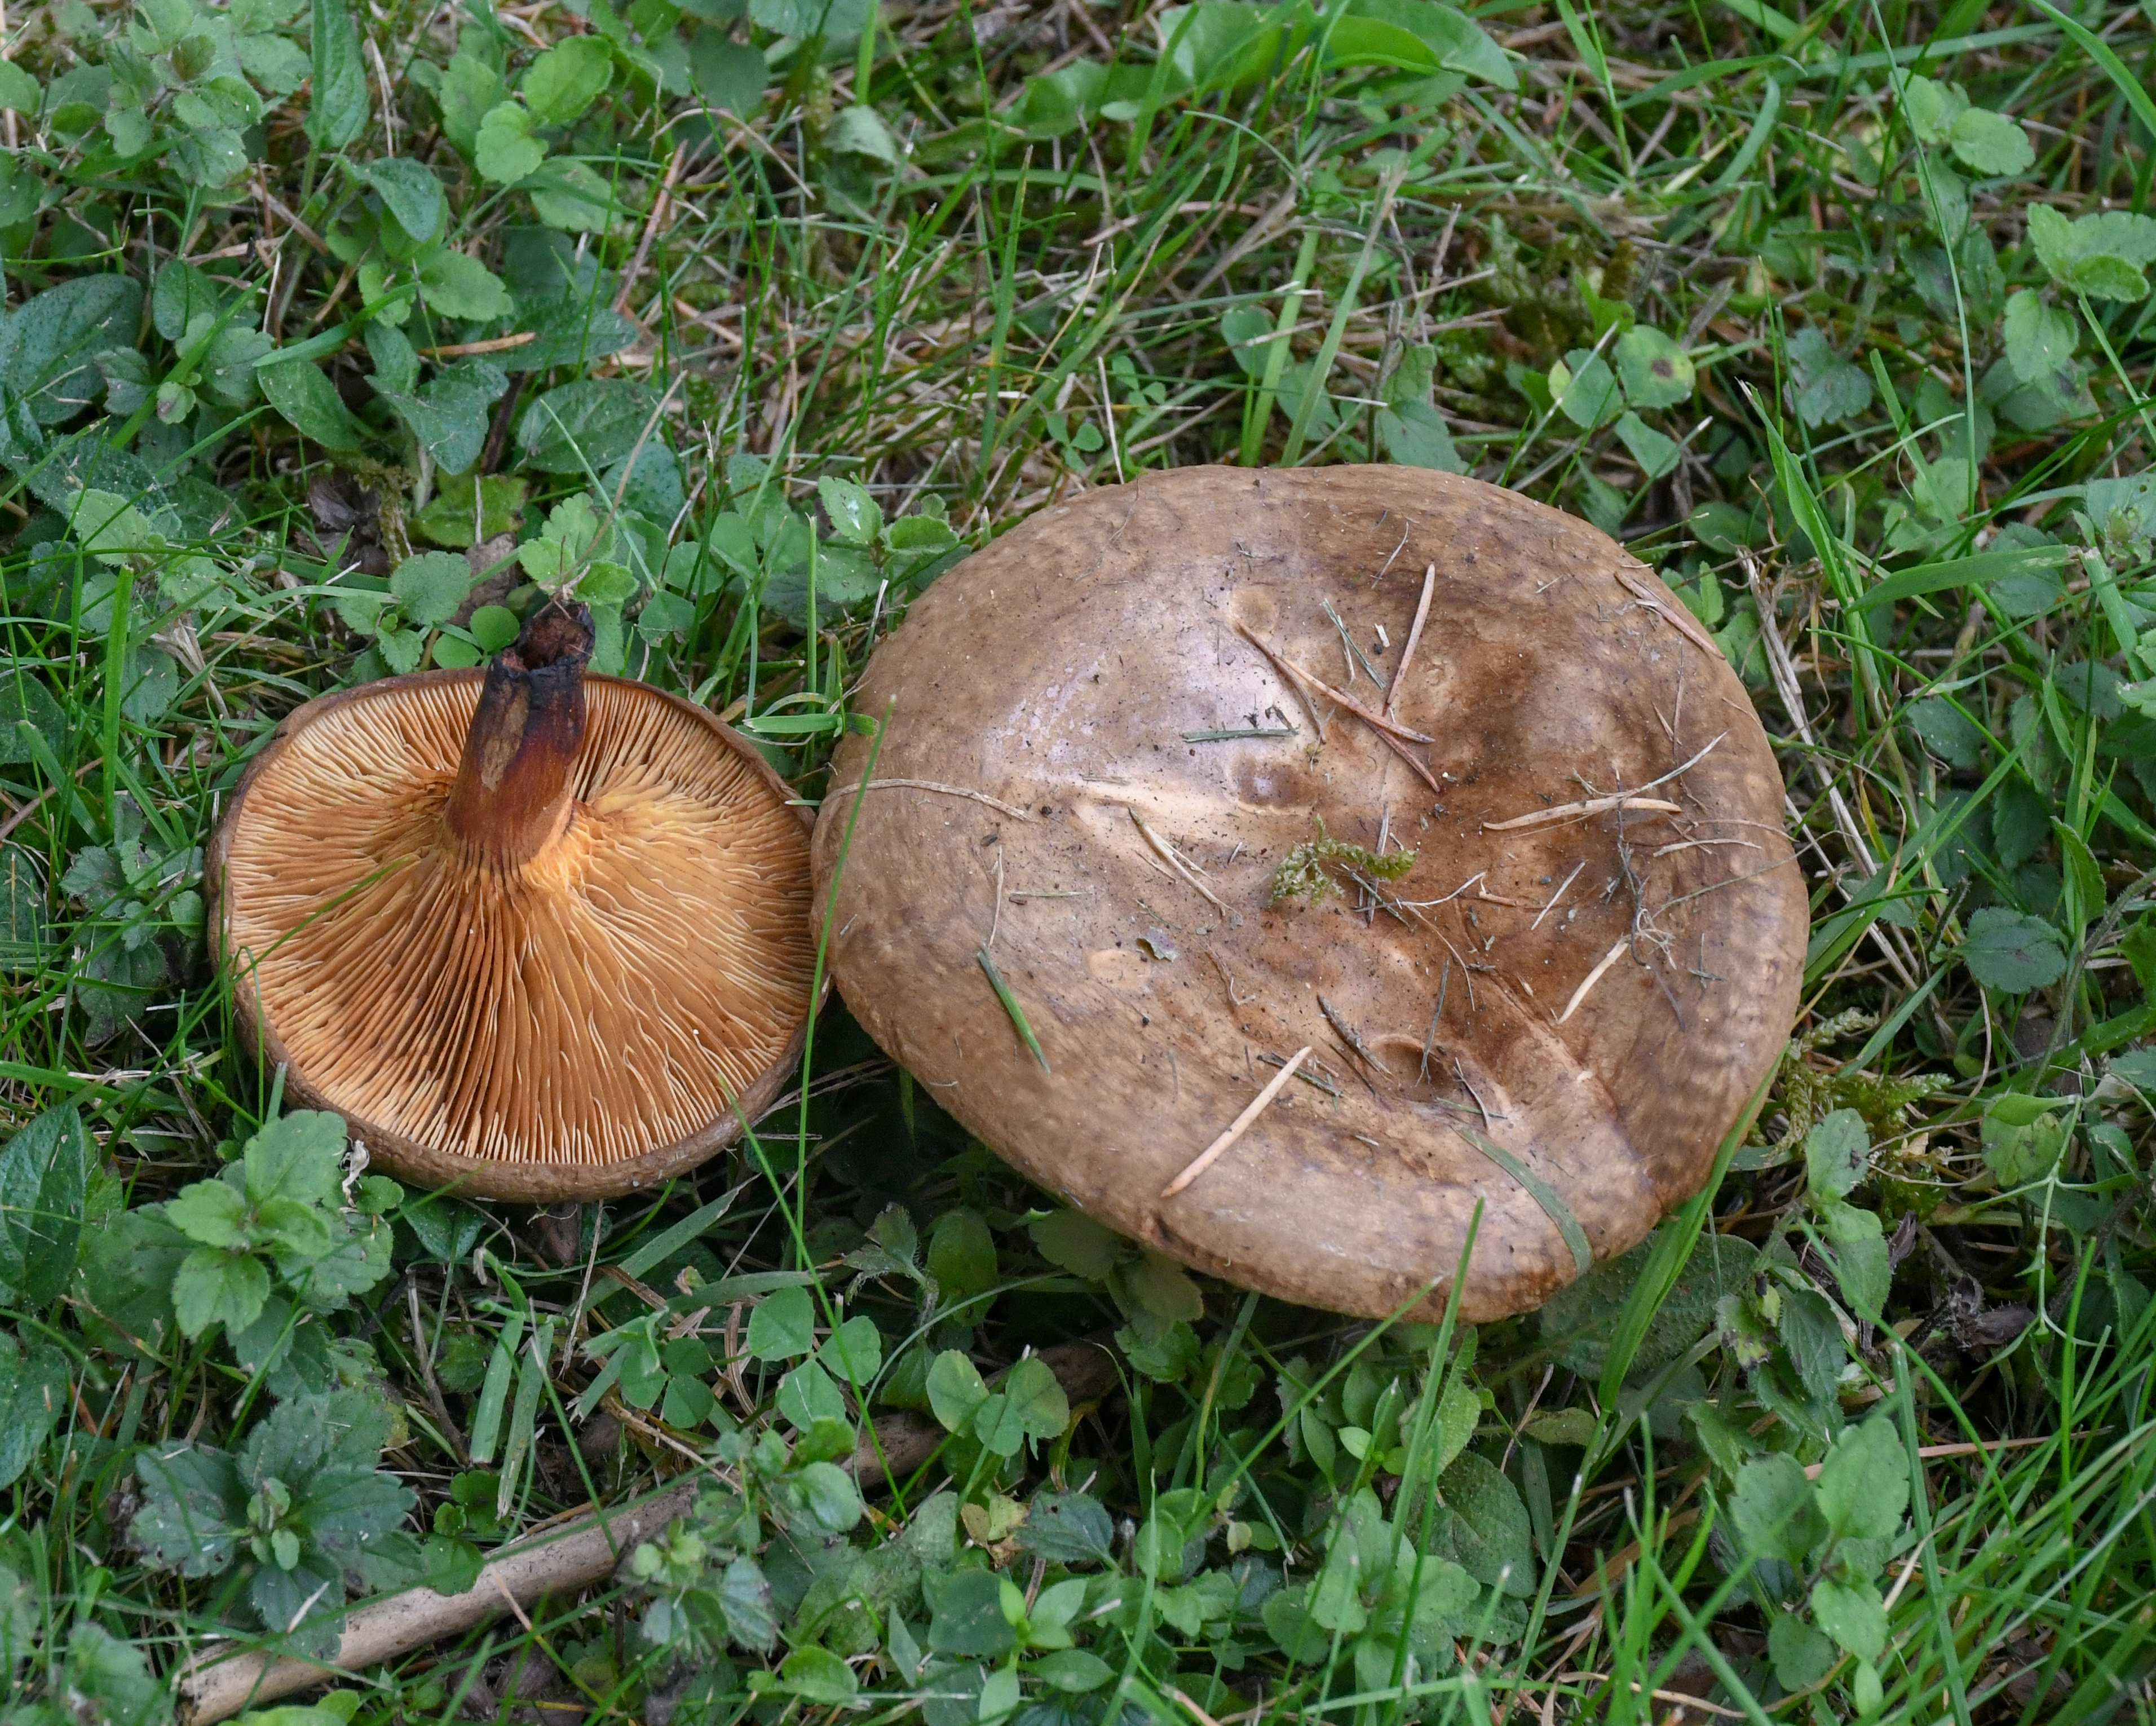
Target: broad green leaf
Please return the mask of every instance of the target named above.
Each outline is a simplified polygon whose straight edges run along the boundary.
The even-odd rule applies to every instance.
[[[2026,383],[2051,376],[2071,364],[2080,336],[2079,324],[2070,311],[2046,304],[2041,294],[2024,289],[2010,295],[2005,311],[2005,354],[2015,373]]]
[[[478,260],[445,245],[424,253],[417,263],[424,300],[436,314],[454,319],[484,322],[510,316],[516,307],[503,282]]]
[[[953,1349],[938,1354],[928,1369],[926,1390],[933,1415],[947,1431],[957,1432],[965,1430],[989,1395],[978,1369],[963,1352]]]
[[[309,135],[322,149],[340,150],[353,142],[367,126],[372,107],[360,33],[346,0],[312,0],[312,82],[306,127]]]
[[[521,629],[521,621],[514,612],[500,606],[485,606],[475,610],[469,626],[475,643],[483,652],[492,655],[512,644]]]
[[[1451,1533],[1455,1559],[1480,1582],[1514,1597],[1527,1598],[1536,1592],[1536,1570],[1528,1514],[1514,1484],[1491,1462],[1472,1451],[1461,1453],[1438,1479],[1439,1492],[1456,1518]]]
[[[1352,0],[1348,15],[1388,22],[1416,37],[1434,53],[1440,67],[1473,77],[1508,91],[1517,89],[1517,79],[1509,56],[1465,11],[1428,0]]]
[[[1457,474],[1467,471],[1448,427],[1439,410],[1427,402],[1409,398],[1378,412],[1378,427],[1388,455],[1395,464]]]
[[[1410,72],[1435,73],[1441,69],[1435,55],[1427,44],[1412,32],[1378,18],[1350,17],[1341,19],[1326,36],[1325,64],[1329,68],[1358,66],[1387,67]]]
[[[763,1361],[783,1361],[808,1354],[814,1347],[814,1305],[808,1289],[796,1287],[778,1290],[765,1297],[752,1310],[747,1338],[747,1350],[752,1358]]]
[[[77,278],[31,296],[10,315],[0,331],[0,388],[14,397],[37,425],[54,425],[69,420],[93,403],[104,387],[95,356],[110,348],[133,347],[143,297],[140,285],[126,275],[100,275]]]
[[[340,1205],[347,1129],[342,1117],[329,1111],[295,1111],[266,1124],[248,1140],[241,1157],[249,1200],[256,1205],[279,1198],[330,1209]]]
[[[1044,1490],[1031,1500],[1027,1519],[1015,1537],[1023,1549],[1052,1563],[1070,1566],[1109,1562],[1112,1555],[1113,1521],[1100,1501],[1084,1492],[1060,1493]]]
[[[1986,1109],[1981,1128],[1984,1161],[2004,1186],[2012,1189],[2043,1179],[2056,1167],[2067,1143],[2069,1121],[2063,1112],[2065,1101],[2010,1093],[1996,1097]]]
[[[473,155],[475,165],[482,179],[498,184],[516,184],[536,172],[546,158],[546,146],[533,136],[536,122],[528,108],[514,100],[498,103],[482,116],[475,132]]]
[[[1875,1585],[1867,1578],[1845,1581],[1824,1577],[1812,1585],[1811,1599],[1814,1614],[1821,1629],[1847,1652],[1866,1661],[1876,1661],[1883,1652],[1889,1626],[1883,1605]]]
[[[1796,412],[1808,426],[1844,422],[1866,410],[1873,398],[1873,384],[1868,373],[1853,364],[1841,363],[1825,367],[1798,391],[1795,399]]]
[[[749,0],[747,10],[752,21],[778,35],[803,39],[819,36],[829,41],[850,40],[860,36],[870,13],[870,0]]]
[[[800,1470],[798,1482],[803,1506],[816,1527],[827,1535],[844,1534],[857,1525],[865,1513],[864,1503],[854,1480],[840,1468],[829,1461],[813,1461]]]
[[[1820,1206],[1822,1230],[1832,1253],[1835,1271],[1846,1304],[1867,1321],[1880,1318],[1891,1288],[1892,1261],[1880,1217],[1874,1212],[1829,1199]]]
[[[1843,1108],[1830,1112],[1813,1127],[1806,1137],[1804,1147],[1810,1189],[1815,1194],[1842,1199],[1862,1180],[1869,1168],[1870,1141],[1862,1116],[1853,1109]]]
[[[1825,1681],[1837,1660],[1837,1652],[1832,1641],[1791,1612],[1774,1612],[1767,1641],[1776,1677],[1786,1691],[1808,1690]]]
[[[1756,1556],[1779,1558],[1801,1565],[1826,1533],[1826,1526],[1801,1464],[1784,1452],[1770,1452],[1746,1461],[1739,1472],[1730,1503],[1731,1523],[1744,1550]]]
[[[501,475],[477,476],[467,474],[445,480],[434,498],[413,519],[413,526],[425,538],[439,546],[464,548],[514,531],[519,524],[529,484],[521,479]]]
[[[230,1565],[244,1531],[248,1492],[227,1454],[210,1447],[177,1444],[147,1448],[136,1459],[136,1470],[142,1487],[142,1503],[130,1528],[130,1539],[151,1568],[194,1578],[214,1574]]]
[[[413,244],[424,246],[439,237],[446,218],[447,204],[439,181],[425,164],[410,157],[386,157],[357,166],[352,172],[380,196],[388,212]]]
[[[33,1336],[25,1346],[5,1331],[0,1331],[0,1490],[10,1486],[28,1470],[67,1407],[70,1375],[69,1358],[55,1343]],[[12,1669],[0,1662],[0,1679]]]
[[[816,1359],[836,1381],[866,1389],[881,1367],[882,1337],[873,1318],[860,1314],[844,1322],[818,1349]]]
[[[25,1307],[41,1310],[64,1292],[73,1277],[81,1240],[84,1200],[95,1157],[79,1113],[72,1104],[48,1110],[16,1132],[0,1154],[0,1281]]]
[[[1455,1378],[1447,1384],[1440,1400],[1434,1436],[1438,1444],[1435,1466],[1440,1473],[1463,1453],[1472,1439],[1482,1413],[1480,1400],[1468,1385]]]
[[[430,626],[447,623],[468,596],[474,579],[467,558],[452,552],[434,552],[418,554],[399,564],[390,578],[390,591],[411,623]]]
[[[997,1658],[1017,1646],[1018,1634],[1004,1610],[1003,1590],[1008,1584],[991,1570],[960,1570],[944,1577],[931,1595],[932,1618],[927,1636],[928,1647],[936,1652],[977,1658]]]
[[[365,341],[373,367],[371,382],[378,393],[401,393],[411,392],[417,387],[419,362],[410,340],[399,330],[378,320],[369,322],[365,331]]]
[[[565,127],[578,120],[607,89],[612,77],[612,51],[604,40],[594,35],[571,36],[538,55],[524,75],[520,93],[540,123]]]
[[[42,105],[43,91],[37,81],[30,74],[12,61],[0,61],[0,109],[34,116]]]
[[[578,598],[595,607],[619,608],[634,597],[639,588],[635,576],[625,564],[605,559],[596,559],[587,565],[573,587]]]
[[[963,1208],[948,1211],[937,1219],[931,1235],[925,1261],[926,1268],[942,1291],[945,1304],[988,1291],[996,1285],[998,1271],[994,1241],[983,1220],[974,1211]]]
[[[1980,984],[2004,993],[2020,994],[2051,985],[2064,973],[2067,960],[2058,930],[2037,918],[1994,906],[1978,911],[1970,919],[1960,953],[1970,973]]]
[[[251,1254],[199,1246],[182,1262],[172,1287],[174,1308],[182,1335],[196,1338],[213,1323],[223,1323],[228,1333],[246,1328],[259,1315],[270,1292],[267,1269]]]
[[[1038,1355],[1029,1355],[1014,1364],[1002,1383],[1001,1390],[1008,1398],[1025,1437],[1036,1442],[1045,1442],[1060,1436],[1070,1421],[1069,1398],[1052,1371]]]
[[[707,27],[698,30],[690,46],[690,77],[696,93],[711,108],[729,110],[744,118],[754,115],[759,109],[770,73],[762,50],[751,44],[737,42],[722,28]]]
[[[2026,171],[2035,162],[2035,152],[2020,126],[2003,116],[1981,109],[1969,108],[1956,117],[1948,132],[1952,153],[1978,173],[1988,176],[2018,175]]]
[[[273,408],[301,434],[327,449],[341,451],[357,449],[364,440],[365,432],[347,410],[336,388],[317,364],[305,359],[263,365],[257,368],[257,378],[263,393]]]
[[[1151,1249],[1142,1247],[1137,1255],[1117,1265],[1110,1279],[1111,1289],[1126,1311],[1134,1310],[1162,1325],[1196,1323],[1204,1317],[1203,1294],[1182,1266]]]
[[[1587,351],[1573,349],[1563,364],[1552,367],[1549,385],[1561,412],[1576,425],[1589,431],[1616,418],[1623,404],[1617,378],[1602,356]]]
[[[632,346],[639,335],[636,326],[626,317],[596,301],[586,303],[572,301],[531,308],[527,306],[521,323],[534,335],[534,341],[495,357],[506,372],[531,372],[565,365],[582,367]]]
[[[2071,226],[2076,251],[2083,255],[2112,255],[2139,267],[2156,263],[2156,218],[2122,209],[2111,209],[2078,218]]]
[[[885,168],[896,168],[903,160],[903,150],[886,123],[873,107],[856,103],[840,110],[834,118],[825,134],[825,147],[833,153],[875,162]]]
[[[265,332],[247,325],[228,324],[214,334],[202,362],[202,384],[215,400],[229,408],[250,406],[259,393],[259,380],[255,375],[256,362],[274,351],[275,343]]]
[[[1636,325],[1619,337],[1614,349],[1619,373],[1627,400],[1635,408],[1651,409],[1676,406],[1691,398],[1697,381],[1694,363],[1681,345],[1660,330],[1648,325]]]
[[[990,1393],[976,1413],[971,1426],[972,1433],[989,1453],[1006,1458],[1016,1456],[1024,1446],[1026,1435],[1010,1397],[999,1391]]]
[[[859,1692],[858,1680],[851,1667],[836,1653],[819,1646],[810,1645],[791,1652],[779,1667],[778,1688],[817,1707],[835,1707],[851,1703]]]
[[[206,313],[214,316],[223,309],[223,295],[215,284],[202,270],[185,263],[174,259],[159,268],[151,296],[152,321],[159,334],[169,342],[178,342],[197,316]]]
[[[2077,258],[2070,267],[2068,283],[2076,291],[2091,297],[2133,303],[2148,296],[2148,283],[2140,270],[2125,259],[2107,254]]]
[[[166,1219],[190,1239],[203,1246],[235,1248],[250,1245],[249,1209],[244,1196],[230,1184],[219,1179],[192,1183],[165,1205]]]
[[[1105,1279],[1131,1246],[1130,1242],[1080,1211],[1067,1210],[1054,1212],[1029,1224],[1029,1231],[1037,1249],[1051,1263],[1079,1276],[1097,1281]]]
[[[587,379],[553,389],[534,402],[519,420],[516,440],[526,465],[542,472],[565,474],[598,473],[628,455],[652,424],[660,398],[646,386],[627,378]]]
[[[109,566],[117,567],[167,550],[167,540],[135,506],[120,496],[92,487],[78,494],[69,525],[76,540],[85,551]]]
[[[1876,1415],[1843,1434],[1825,1461],[1816,1484],[1817,1503],[1830,1529],[1838,1537],[1876,1540],[1889,1539],[1898,1533],[1908,1506],[1910,1487],[1907,1454],[1902,1439],[1890,1419]]]
[[[844,1398],[829,1372],[812,1359],[793,1369],[781,1378],[775,1400],[778,1413],[803,1433],[814,1431],[820,1421],[844,1424],[848,1414]]]
[[[603,232],[619,211],[607,182],[583,162],[564,157],[549,158],[517,185],[529,197],[542,223],[565,232]]]
[[[1097,1689],[1116,1675],[1116,1670],[1092,1652],[1075,1647],[1050,1652],[1030,1662],[1024,1669],[1051,1689],[1069,1693],[1084,1693]]]
[[[882,528],[882,511],[867,491],[855,481],[835,476],[826,476],[819,480],[819,494],[836,537],[847,543],[864,546],[873,542]]]
[[[2068,275],[2075,254],[2072,225],[2059,211],[2043,203],[2030,203],[2025,215],[2027,239],[2054,279],[2064,282]]]
[[[441,390],[437,379],[424,393],[414,395],[384,392],[382,398],[407,425],[442,470],[451,471],[471,467],[482,452],[490,422],[485,399],[467,393]]]
[[[2096,297],[2138,301],[2148,292],[2140,266],[2156,262],[2156,219],[2127,211],[2108,211],[2070,221],[2048,204],[2031,203],[2026,215],[2028,240],[2047,270],[2061,286]]]
[[[613,536],[608,534],[606,547],[598,545],[603,526],[588,496],[579,493],[552,507],[539,539],[525,542],[517,550],[517,561],[536,583],[552,590],[574,578],[593,552],[611,547]]]
[[[1969,97],[1957,86],[1917,74],[1907,78],[1902,91],[1906,116],[1913,135],[1921,143],[1937,144],[1946,141],[1955,120],[1969,108]]]
[[[771,1590],[762,1569],[752,1557],[741,1556],[728,1563],[717,1590],[721,1610],[730,1636],[741,1646],[761,1652],[767,1651],[778,1636],[778,1621]]]
[[[443,116],[443,130],[458,150],[468,158],[475,157],[481,125],[491,110],[503,101],[508,91],[499,70],[482,59],[459,51],[444,68],[438,97]],[[484,177],[501,182],[501,176],[486,173]]]
[[[1635,413],[1628,408],[1615,422],[1614,432],[1649,480],[1659,480],[1675,470],[1681,455],[1681,447],[1674,440],[1645,423]]]

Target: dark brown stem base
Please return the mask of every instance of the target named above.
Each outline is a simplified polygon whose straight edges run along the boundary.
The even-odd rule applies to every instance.
[[[444,815],[451,831],[463,842],[501,867],[516,867],[530,861],[564,830],[571,814],[572,772],[585,727],[584,671],[594,640],[588,607],[550,602],[532,615],[518,640],[490,664]]]

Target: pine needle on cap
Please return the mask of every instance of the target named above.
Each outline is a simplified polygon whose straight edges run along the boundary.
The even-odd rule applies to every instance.
[[[828,793],[826,801],[856,792],[879,789],[910,789],[963,798],[984,804],[1019,820],[1030,822],[1036,819],[1031,811],[1014,805],[983,792],[967,788],[920,779],[904,778],[881,778]]]
[[[1240,622],[1236,628],[1285,675],[1322,695],[1379,732],[1388,734],[1406,742],[1427,745],[1435,742],[1434,738],[1402,725],[1371,709],[1286,660]]]
[[[1133,807],[1129,810],[1132,819],[1152,850],[1177,873],[1180,878],[1225,916],[1234,918],[1235,913],[1218,896],[1197,876],[1194,866],[1188,865],[1173,846],[1155,832]]]
[[[1421,592],[1411,627],[1387,691],[1383,711],[1388,718],[1394,713],[1427,617],[1434,590],[1435,563],[1427,566]]]
[[[1590,797],[1578,802],[1537,811],[1502,822],[1481,824],[1485,831],[1508,830],[1621,809],[1631,809],[1664,813],[1681,813],[1681,805],[1642,795],[1681,776],[1712,753],[1729,734],[1726,732],[1717,735],[1686,762],[1628,793]]]
[[[1306,1045],[1291,1056],[1234,1122],[1163,1189],[1159,1198],[1163,1202],[1182,1192],[1237,1142],[1277,1096],[1312,1050],[1312,1045]]]
[[[1408,749],[1406,742],[1431,743],[1435,740],[1395,723],[1297,667],[1274,651],[1245,627],[1238,623],[1238,629],[1283,675],[1300,687],[1315,721],[1318,717],[1313,691],[1319,693],[1369,727],[1380,740],[1440,796],[1444,790],[1429,768]]]
[[[1621,809],[1663,813],[1681,813],[1681,805],[1665,799],[1629,795],[1613,795],[1589,799],[1497,822],[1482,824],[1484,831],[1507,831]]]
[[[1564,1009],[1553,1022],[1560,1025],[1569,1019],[1592,989],[1628,949],[1631,939],[1628,937],[1619,941],[1584,979],[1575,990]]]

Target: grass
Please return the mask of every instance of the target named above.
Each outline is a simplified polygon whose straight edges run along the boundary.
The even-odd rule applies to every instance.
[[[1250,45],[1253,25],[1118,3],[631,13],[610,89],[547,138],[599,187],[569,223],[454,146],[439,69],[462,32],[515,68],[588,26],[556,0],[497,13],[383,0],[325,59],[341,7],[301,17],[312,89],[230,132],[228,183],[177,155],[121,158],[95,116],[125,103],[58,80],[110,61],[119,8],[75,3],[11,14],[0,220],[11,308],[66,282],[125,273],[145,285],[176,255],[215,276],[225,306],[199,327],[153,305],[119,331],[151,384],[197,391],[169,419],[93,384],[68,411],[9,420],[0,1079],[14,1178],[85,1123],[82,1266],[53,1188],[0,1186],[0,1662],[9,1726],[166,1718],[174,1674],[209,1635],[254,1635],[242,1569],[190,1580],[129,1538],[146,1446],[234,1446],[286,1392],[215,1328],[145,1334],[96,1242],[212,1174],[278,1108],[276,1077],[246,1062],[201,944],[200,850],[246,758],[294,705],[401,655],[486,645],[410,584],[430,507],[516,511],[613,602],[622,662],[759,727],[803,794],[819,796],[847,689],[951,537],[974,545],[1058,498],[1143,471],[1214,461],[1460,465],[1573,511],[1624,539],[1712,631],[1750,687],[1785,770],[1813,897],[1804,1017],[1753,1132],[1653,1243],[1567,1296],[1548,1319],[1373,1327],[1194,1282],[1055,1210],[886,1062],[834,1001],[802,1083],[742,1149],[648,1198],[542,1215],[377,1192],[350,1225],[393,1255],[354,1298],[308,1321],[337,1382],[382,1411],[382,1461],[450,1564],[593,1500],[618,1503],[716,1455],[762,1519],[669,1551],[669,1568],[538,1605],[343,1682],[340,1716],[866,1720],[2146,1721],[2156,1709],[2156,1256],[2147,1229],[2156,980],[2156,244],[2106,211],[2143,213],[2156,165],[2156,28],[2146,7],[1551,2],[1477,8],[1444,70],[1355,54],[1342,11]],[[378,221],[339,164],[432,163],[450,237],[520,295],[523,321],[416,312],[413,349],[516,333],[556,301],[586,331],[517,388],[648,383],[617,449],[581,421],[564,460],[512,408],[487,465],[524,489],[476,496],[415,423],[368,402],[401,362],[346,319],[385,302],[323,243]],[[929,1423],[932,1454],[839,1539],[818,1533],[813,1434],[769,1456],[744,1448],[839,1315],[875,1321],[832,1369],[834,1411]],[[141,521],[102,537],[74,521],[37,440],[96,424],[157,477]],[[573,1345],[710,1291],[687,1354],[654,1332],[649,1394],[579,1403],[598,1369]],[[253,326],[327,368],[316,400],[219,399],[214,343]],[[1028,1349],[1115,1336],[1119,1388],[1060,1416]],[[770,1589],[773,1638],[719,1603],[737,1552]],[[921,553],[842,530],[868,499]],[[637,54],[679,45],[670,94],[639,82]],[[341,470],[374,501],[339,515],[323,482]],[[485,1420],[520,1459],[471,1467]],[[1104,1514],[1105,1550],[1048,1523]],[[159,95],[157,136],[202,146]]]

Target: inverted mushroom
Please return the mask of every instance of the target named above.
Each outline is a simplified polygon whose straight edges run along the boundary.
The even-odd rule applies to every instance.
[[[1624,1252],[1706,1180],[1718,1146],[1780,1056],[1794,1014],[1806,927],[1805,892],[1782,827],[1783,782],[1749,701],[1715,645],[1654,575],[1597,531],[1496,487],[1421,470],[1375,467],[1261,473],[1208,468],[1152,475],[1045,511],[941,578],[871,661],[858,704],[892,717],[865,790],[866,746],[850,739],[836,756],[815,845],[819,902],[834,892],[832,973],[856,1017],[966,1125],[1027,1174],[1111,1225],[1204,1271],[1297,1302],[1366,1315],[1440,1308],[1478,1204],[1483,1216],[1461,1299],[1471,1321],[1532,1308],[1599,1259]],[[1288,1064],[1295,1076],[1252,1111]]]
[[[754,748],[699,706],[642,684],[588,674],[589,616],[548,604],[490,666],[393,678],[316,699],[290,715],[248,771],[213,840],[207,871],[240,1030],[265,1061],[285,1065],[288,1099],[342,1114],[375,1162],[415,1180],[480,1195],[537,1202],[615,1195],[660,1180],[713,1154],[769,1103],[800,1051],[813,978],[807,821]]]

